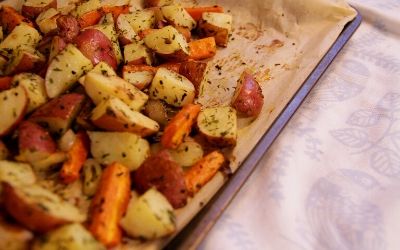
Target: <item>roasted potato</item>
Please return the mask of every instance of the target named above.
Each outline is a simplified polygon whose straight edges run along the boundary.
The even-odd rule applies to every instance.
[[[63,161],[67,160],[67,154],[64,152],[58,151],[48,156],[50,157],[45,158],[42,160],[36,161],[31,163],[32,166],[36,173],[37,172],[46,172],[50,170],[54,170],[53,167],[59,164],[65,162]]]
[[[214,108],[207,108],[201,111],[197,118],[197,124],[199,131],[206,139],[210,143],[217,146],[222,147],[235,146],[237,138],[237,119],[236,110],[230,107],[216,107]]]
[[[67,45],[66,41],[62,38],[59,36],[54,36],[52,39],[51,43],[50,48],[49,58],[48,59],[50,63],[54,58],[56,56],[63,50],[64,50]]]
[[[36,29],[25,23],[21,23],[21,24],[15,27],[12,31],[0,44],[0,50],[2,55],[8,57],[12,55],[17,53],[16,52],[20,50],[26,49],[33,50],[42,38],[40,34]]]
[[[83,55],[78,48],[71,44],[68,44],[64,50],[63,50],[51,61],[46,74],[45,81],[46,91],[49,97],[53,98],[58,96],[72,87],[79,78],[86,72],[92,69],[93,65],[90,60]]]
[[[169,5],[161,7],[161,11],[163,15],[172,25],[187,28],[190,30],[194,29],[196,26],[196,22],[189,14],[181,5]]]
[[[31,73],[20,73],[22,74],[15,75],[12,80],[12,86],[22,86],[25,90],[27,94],[29,100],[27,110],[27,114],[33,111],[42,105],[46,103],[48,99],[47,94],[45,90],[44,79],[38,75]]]
[[[100,103],[92,112],[91,121],[92,119],[93,124],[100,128],[110,131],[131,132],[139,135],[145,137],[153,134],[157,132],[160,128],[158,124],[153,120],[149,118],[141,113],[136,111],[132,111],[129,106],[119,99],[113,97],[109,99]]]
[[[226,47],[228,43],[229,39],[229,35],[231,34],[232,30],[232,17],[230,14],[222,13],[207,12],[202,14],[202,18],[199,22],[199,26],[198,24],[200,35],[203,37],[214,37],[217,45],[219,46]]]
[[[149,100],[146,104],[144,111],[145,114],[150,118],[158,123],[163,126],[167,125],[169,118],[166,106],[162,101],[158,100]]]
[[[126,214],[120,223],[125,232],[132,237],[149,240],[166,236],[172,234],[176,229],[175,220],[175,216],[173,208],[164,195],[155,189],[151,188],[138,198],[131,198]]]
[[[51,8],[57,9],[57,0],[27,0],[23,3],[21,11],[22,15],[31,19],[35,18],[45,11]]]
[[[3,181],[3,192],[4,206],[7,212],[20,223],[30,230],[37,232],[47,232],[61,225],[73,222],[82,222],[87,218],[77,208],[61,199],[60,197],[46,189],[35,184],[29,185],[21,185],[15,186]]]
[[[9,161],[1,160],[0,163],[0,182],[6,182],[16,186],[21,185],[30,185],[35,183],[36,181],[36,176],[34,172],[29,164]]]
[[[87,132],[90,138],[91,144],[91,152],[94,159],[98,162],[105,165],[110,164],[114,162],[118,162],[130,168],[130,170],[134,170],[138,168],[149,155],[149,144],[146,140],[135,134],[126,132]]]
[[[189,56],[189,49],[188,44],[184,36],[180,33],[172,26],[166,26],[166,27],[156,30],[145,36],[144,39],[145,45],[154,51],[159,55],[164,58],[178,61],[186,61]]]
[[[100,10],[101,6],[101,1],[99,0],[84,0],[86,1],[81,1],[77,6],[72,12],[72,15],[77,18],[80,27],[83,28],[94,25],[98,23],[102,16],[102,14]]]
[[[118,40],[119,35],[118,34],[115,28],[113,23],[104,23],[93,26],[90,27],[98,30],[102,32],[109,38],[112,43],[113,47],[113,50],[117,60],[117,64],[119,65],[123,60],[122,52],[121,51]]]
[[[75,93],[66,94],[54,99],[53,99],[39,108],[31,115],[30,120],[31,120],[40,124],[47,128],[49,128],[50,132],[55,133],[61,135],[69,129],[72,122],[76,117],[85,98],[83,95]]]
[[[191,61],[187,61],[189,62],[182,62],[178,73],[186,77],[193,85],[195,89],[196,97],[199,93],[200,86],[206,72],[207,67],[207,63],[203,62]]]
[[[65,225],[49,232],[47,234],[40,236],[35,240],[33,245],[32,250],[54,250],[58,249],[73,250],[105,250],[106,248],[95,239],[92,235],[85,227],[80,224],[76,223]]]
[[[148,96],[132,85],[121,78],[114,76],[108,77],[98,73],[88,73],[85,77],[85,81],[84,85],[87,95],[91,98],[93,102],[97,105],[101,102],[110,98],[115,97],[120,99],[128,105],[132,110],[139,111],[144,106],[148,99]]]
[[[156,68],[150,66],[144,65],[125,65],[122,70],[122,73],[123,79],[132,84],[136,87],[141,90],[146,88],[152,81],[156,72]]]
[[[49,157],[53,153],[55,152],[57,148],[56,144],[48,132],[42,127],[37,124],[30,121],[23,121],[20,125],[18,129],[19,135],[18,140],[19,154],[18,159],[29,163],[39,161]]]
[[[181,144],[175,149],[170,149],[169,152],[172,157],[180,166],[185,167],[189,167],[193,165],[197,162],[202,158],[204,153],[201,145],[198,143],[192,140],[187,140]]]
[[[262,109],[264,102],[264,98],[261,87],[255,78],[250,72],[246,70],[242,74],[238,81],[236,89],[231,102],[232,107],[236,109],[240,113],[247,117],[255,117],[259,115]]]
[[[14,51],[13,55],[10,56],[9,59],[8,63],[4,70],[4,74],[9,75],[11,75],[29,71],[36,69],[40,69],[45,64],[46,60],[45,56],[38,51],[31,49],[26,49]]]
[[[93,69],[88,72],[89,73],[99,73],[105,76],[117,76],[116,72],[114,70],[108,63],[104,62],[99,62]],[[80,82],[83,86],[84,85],[85,79],[85,75],[84,75],[79,79],[79,84]]]
[[[80,31],[80,27],[77,19],[73,16],[69,14],[67,15],[62,15],[58,16],[56,20],[57,24],[57,30],[58,35],[64,39],[67,43],[72,43],[77,35],[78,35]]]
[[[84,29],[75,39],[75,43],[77,47],[82,53],[84,55],[89,59],[90,59],[93,65],[96,65],[100,62],[105,62],[114,69],[118,68],[117,67],[117,60],[113,50],[113,46],[112,43],[106,35],[102,32],[96,29]]]
[[[126,14],[122,14],[120,15],[119,15],[116,21],[116,25],[119,37],[119,40],[123,46],[124,45],[129,44],[135,41],[140,39],[140,38],[133,27],[130,23],[129,16],[125,15]]]
[[[59,17],[60,13],[54,8],[50,8],[45,11],[41,12],[36,19],[36,23],[42,33],[46,34],[57,30],[58,26],[57,25],[57,18]]]
[[[150,9],[146,9],[142,10],[137,10],[132,13],[119,15],[121,16],[125,16],[126,19],[137,34],[141,31],[153,28],[155,25],[155,20],[156,22],[154,10]]]
[[[0,136],[3,136],[11,132],[14,127],[22,120],[26,112],[28,105],[29,101],[28,96],[24,88],[20,86],[18,87],[7,90],[0,92],[0,113],[2,116],[0,120]]]
[[[134,41],[133,42],[129,44],[124,46],[124,54],[125,64],[138,65],[144,64],[151,65],[152,65],[154,60],[152,52],[145,46],[142,43]]]
[[[173,106],[177,107],[181,107],[185,105],[193,102],[195,95],[195,89],[192,83],[188,79],[183,76],[165,68],[158,68],[157,72],[152,81],[151,85],[149,89],[150,97],[154,99],[158,99],[163,100],[167,103]]]
[[[187,192],[184,180],[184,176],[182,168],[175,162],[167,151],[163,150],[154,155],[150,156],[134,173],[133,183],[139,192],[144,193],[150,188],[154,187],[164,195],[175,209],[185,206],[187,201]]]
[[[30,249],[30,243],[34,236],[30,231],[16,224],[12,224],[4,219],[2,215],[0,215],[0,249],[9,250],[26,250]]]

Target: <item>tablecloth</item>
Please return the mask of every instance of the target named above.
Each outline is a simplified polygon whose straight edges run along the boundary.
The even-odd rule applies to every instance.
[[[358,9],[364,18],[363,22],[358,30],[333,63],[270,149],[264,156],[255,171],[199,247],[204,250],[233,249],[350,249],[365,250],[400,249],[400,132],[400,0],[354,0],[349,2]]]

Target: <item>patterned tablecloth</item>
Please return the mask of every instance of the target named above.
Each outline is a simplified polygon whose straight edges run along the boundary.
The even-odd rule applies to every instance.
[[[251,249],[348,249],[361,250],[400,249],[400,52],[400,0],[354,0],[350,2],[361,12],[364,19],[359,29],[334,62],[269,151],[265,155],[256,170],[203,242],[200,249],[236,249],[240,250]]]

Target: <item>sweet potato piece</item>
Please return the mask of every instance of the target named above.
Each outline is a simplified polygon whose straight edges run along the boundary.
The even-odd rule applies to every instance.
[[[18,13],[14,8],[10,6],[4,5],[0,10],[0,23],[4,30],[6,34],[8,34],[17,26],[21,23],[23,22],[28,24],[29,26],[34,27],[32,22],[27,18]]]
[[[70,94],[66,94],[57,98],[53,99],[39,108],[34,112],[30,118],[33,121],[43,125],[49,128],[50,132],[62,134],[68,129],[78,113],[83,102],[85,98],[82,94],[72,93]]]
[[[184,141],[185,137],[189,135],[192,127],[200,111],[201,107],[197,104],[189,104],[185,106],[177,113],[166,127],[162,136],[161,141],[162,145],[166,148],[170,148],[175,149]]]
[[[202,39],[196,40],[189,43],[189,47],[190,59],[194,60],[198,60],[207,59],[212,57],[216,55],[217,49],[216,43],[214,37],[208,37]]]
[[[89,59],[90,59],[93,65],[97,65],[99,62],[103,61],[110,65],[113,69],[117,69],[117,62],[115,54],[112,47],[112,43],[107,36],[100,31],[96,29],[86,29],[80,33],[74,40],[77,45],[77,48]]]
[[[68,154],[68,159],[63,165],[60,173],[60,177],[63,183],[68,184],[73,182],[79,179],[79,174],[87,158],[89,149],[89,140],[84,132],[77,132],[75,140],[72,146],[69,150],[67,154]]]
[[[264,98],[261,87],[254,77],[249,71],[245,70],[242,74],[238,82],[232,101],[232,105],[238,112],[247,117],[255,117],[259,115],[262,109],[264,102]]]
[[[202,17],[203,13],[207,12],[222,13],[224,12],[223,7],[215,5],[216,6],[211,6],[193,7],[187,7],[185,8],[186,10],[191,16],[195,21],[199,21]]]
[[[130,12],[129,8],[131,7],[128,5],[123,5],[121,6],[102,6],[102,10],[104,14],[111,13],[113,16],[114,22],[116,22],[119,15],[122,14],[126,14]]]
[[[30,121],[25,121],[20,124],[18,131],[19,131],[18,143],[19,149],[19,159],[29,162],[33,162],[42,160],[48,157],[56,151],[56,144],[48,132],[43,128],[37,124]]]
[[[184,179],[184,174],[182,169],[172,158],[166,150],[164,150],[146,159],[139,169],[135,171],[133,179],[135,187],[142,193],[153,187],[154,187],[165,196],[174,208],[180,208],[186,205],[187,199],[187,192]]]
[[[196,92],[196,96],[198,95],[200,87],[200,85],[204,77],[207,67],[207,63],[203,62],[190,61],[186,62],[182,62],[178,73],[184,76],[193,83]]]
[[[90,212],[91,217],[90,218],[88,228],[95,238],[108,247],[112,247],[117,245],[121,242],[122,232],[119,223],[127,208],[130,197],[130,188],[131,184],[130,177],[130,172],[128,168],[121,164],[117,163],[113,163],[105,168],[102,174],[100,182],[95,195],[91,203]]]
[[[81,29],[97,24],[100,20],[102,18],[103,14],[101,11],[97,10],[93,10],[84,14],[77,19],[78,22]]]
[[[205,156],[188,170],[185,174],[185,181],[186,185],[189,195],[193,196],[196,193],[216,174],[225,161],[224,157],[219,151],[214,151]]]
[[[57,9],[57,0],[43,0],[39,1],[35,0],[28,0],[23,3],[21,11],[22,15],[31,19],[32,19],[36,18],[39,14],[51,8]]]
[[[12,81],[13,77],[7,76],[3,76],[5,77],[0,77],[0,91],[11,89],[10,88],[12,84]]]

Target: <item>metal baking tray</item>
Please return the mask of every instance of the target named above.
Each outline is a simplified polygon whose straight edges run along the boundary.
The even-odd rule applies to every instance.
[[[313,88],[332,62],[360,25],[362,20],[362,17],[358,11],[355,19],[346,25],[341,33],[331,47],[308,77],[271,126],[263,136],[233,176],[232,175],[223,186],[210,201],[174,239],[167,245],[165,249],[193,249],[197,247],[215,224],[217,220],[233,199],[251,174],[257,166],[259,161],[265,153],[271,146],[282,130]]]

